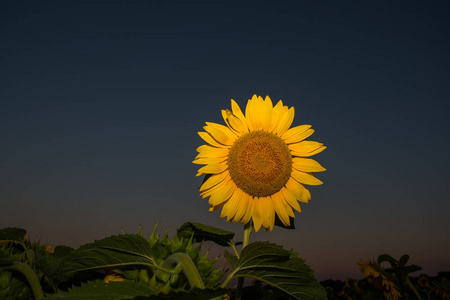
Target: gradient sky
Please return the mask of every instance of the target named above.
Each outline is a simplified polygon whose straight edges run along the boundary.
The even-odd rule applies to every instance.
[[[357,261],[388,253],[398,258],[405,253],[429,275],[450,270],[449,166],[450,116],[450,2],[378,1],[363,3],[356,1],[288,1],[283,2],[175,1],[6,1],[0,3],[0,202],[0,228],[14,226],[26,229],[31,239],[55,245],[65,244],[73,247],[121,232],[136,233],[140,223],[147,237],[158,221],[161,234],[169,226],[172,234],[185,221],[199,222],[237,232],[237,240],[242,238],[242,223],[225,223],[218,212],[208,212],[209,204],[197,194],[202,178],[194,177],[199,166],[192,164],[197,147],[204,143],[197,134],[207,121],[224,124],[219,110],[229,108],[231,98],[244,108],[248,99],[257,94],[296,108],[293,126],[310,123],[316,131],[309,139],[322,142],[329,148],[315,157],[328,171],[317,175],[325,184],[311,188],[312,199],[296,216],[296,230],[288,231],[280,228],[252,235],[251,240],[269,240],[295,250],[314,270],[318,279],[360,277]]]

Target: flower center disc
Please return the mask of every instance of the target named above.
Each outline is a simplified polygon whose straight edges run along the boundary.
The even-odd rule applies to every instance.
[[[276,193],[285,185],[291,176],[292,168],[292,157],[289,149],[285,142],[279,137],[271,133],[264,131],[252,131],[238,138],[230,149],[227,162],[231,178],[236,185],[249,195],[256,197],[265,197]]]

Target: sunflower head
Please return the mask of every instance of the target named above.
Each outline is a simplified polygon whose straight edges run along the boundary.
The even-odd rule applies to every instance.
[[[227,217],[227,221],[247,223],[252,220],[256,232],[262,226],[267,230],[272,230],[277,216],[285,226],[290,226],[290,218],[295,218],[293,210],[301,211],[298,201],[306,203],[311,199],[311,195],[304,185],[318,185],[323,183],[312,174],[326,170],[319,163],[309,157],[323,151],[326,147],[321,143],[304,140],[314,132],[309,124],[290,128],[294,117],[294,109],[283,105],[281,99],[274,107],[268,95],[265,99],[255,95],[248,102],[244,114],[236,102],[231,99],[231,110],[221,110],[226,126],[207,122],[203,132],[199,132],[200,137],[208,144],[197,147],[198,154],[193,163],[205,165],[198,170],[197,176],[209,175],[200,188],[200,195],[204,198],[209,197],[210,210],[222,209],[220,217]]]
[[[360,270],[370,283],[376,287],[383,292],[384,296],[389,300],[398,300],[401,296],[401,295],[396,286],[383,269],[378,263],[372,261],[366,262],[361,259],[358,263],[359,267],[360,265]]]

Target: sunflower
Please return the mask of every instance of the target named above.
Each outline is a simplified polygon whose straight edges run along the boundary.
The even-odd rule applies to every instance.
[[[369,281],[372,284],[382,291],[385,297],[389,300],[397,300],[402,297],[396,286],[388,277],[385,273],[380,265],[374,262],[369,261],[368,263],[362,260],[356,264],[360,265],[360,270],[363,274]]]
[[[204,198],[209,197],[210,211],[222,209],[220,217],[228,217],[226,221],[248,223],[252,220],[256,232],[262,226],[267,230],[273,230],[276,214],[284,225],[290,226],[290,218],[295,218],[293,209],[301,211],[298,201],[306,203],[311,199],[311,194],[303,185],[319,185],[323,183],[314,176],[313,172],[326,171],[319,163],[309,157],[323,151],[326,147],[321,143],[313,141],[305,141],[314,131],[309,124],[290,128],[294,118],[294,108],[285,106],[281,100],[274,106],[268,95],[265,99],[255,95],[247,103],[244,115],[237,103],[231,99],[231,110],[222,110],[222,116],[227,126],[206,122],[205,132],[199,132],[200,137],[208,144],[197,148],[198,154],[192,163],[205,165],[198,170],[197,176],[208,175],[200,188],[200,195]]]

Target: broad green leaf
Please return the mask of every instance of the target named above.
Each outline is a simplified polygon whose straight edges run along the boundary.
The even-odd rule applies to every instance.
[[[239,259],[235,256],[231,254],[228,251],[224,251],[224,256],[228,263],[229,268],[232,270],[236,270],[239,263]]]
[[[66,247],[61,248],[57,246],[55,249],[55,253],[48,255],[43,254],[38,252],[36,255],[36,265],[39,270],[53,286],[56,286],[58,282],[64,281],[68,278],[68,274],[64,274],[59,271],[65,261],[65,258],[63,254],[68,255],[68,250],[72,248]],[[59,248],[61,250],[56,251]]]
[[[26,234],[26,230],[19,228],[9,227],[0,230],[0,241],[22,241],[24,238]]]
[[[235,266],[231,271],[232,278],[241,277],[250,277],[261,281],[273,286],[278,289],[297,299],[327,299],[326,291],[313,276],[313,272],[309,266],[305,264],[303,259],[299,258],[296,253],[288,251],[277,245],[266,242],[255,242],[246,246],[242,251],[239,260],[231,259]],[[227,259],[230,261],[229,253]]]
[[[208,241],[212,241],[219,245],[224,246],[228,246],[233,243],[232,241],[234,236],[234,232],[227,231],[198,223],[186,222],[177,230],[177,236],[185,238],[189,238],[193,236],[195,242]]]
[[[131,281],[117,282],[111,282],[107,283],[100,281],[90,281],[78,287],[71,288],[68,292],[62,292],[56,295],[51,295],[44,298],[50,300],[54,299],[75,300],[111,300],[134,299],[139,296],[146,297],[157,293],[147,285]]]
[[[61,268],[61,272],[66,272],[88,270],[102,268],[113,268],[134,265],[143,265],[154,266],[153,256],[150,244],[142,237],[138,235],[126,234],[125,235],[113,236],[84,245],[78,249],[73,251],[67,256],[64,264]]]
[[[57,246],[54,248],[54,252],[53,255],[58,257],[62,257],[66,256],[71,253],[74,249],[70,247],[66,246]]]

